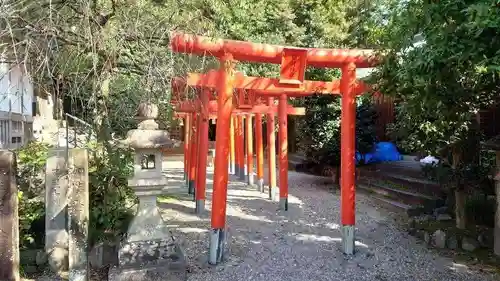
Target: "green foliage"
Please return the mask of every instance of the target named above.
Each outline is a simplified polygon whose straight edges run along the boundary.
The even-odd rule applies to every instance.
[[[97,151],[90,160],[89,165],[90,201],[90,240],[91,244],[103,240],[115,239],[125,233],[130,221],[133,216],[135,197],[132,190],[128,186],[127,180],[132,175],[133,169],[133,153],[127,148],[114,147],[112,151],[105,151],[102,145],[95,143],[90,145],[91,150]]]
[[[305,98],[303,104],[307,109],[304,121],[301,125],[301,133],[300,137],[306,154],[310,158],[317,163],[325,164],[333,166],[337,166],[340,161],[340,137],[341,113],[340,100],[337,96],[327,95],[321,95]],[[376,140],[375,129],[375,124],[376,114],[372,105],[368,99],[359,99],[356,114],[356,149],[363,154],[371,151]]]
[[[494,196],[487,196],[484,192],[480,192],[476,191],[469,195],[467,200],[465,209],[468,220],[473,222],[477,225],[480,225],[492,228],[495,226],[496,201]]]
[[[393,127],[401,139],[406,138],[416,142],[414,149],[420,149],[434,153],[445,146],[466,142],[472,125],[471,120],[480,109],[489,106],[499,95],[498,83],[499,73],[497,65],[500,60],[499,43],[500,33],[497,28],[500,24],[499,10],[492,6],[491,1],[435,1],[429,2],[414,0],[391,6],[391,16],[385,27],[389,31],[381,35],[388,51],[382,64],[373,77],[383,94],[397,95],[399,105],[398,124]],[[417,37],[423,39],[420,46],[413,47]],[[412,145],[406,140],[406,145]]]
[[[131,217],[132,219],[135,196],[128,186],[127,181],[132,172],[133,164],[132,154],[130,150],[117,146],[110,152],[106,152],[102,146],[95,143],[88,144],[90,153],[89,166],[90,212],[90,221],[89,228],[91,244],[108,239],[115,239],[126,232]],[[22,248],[38,248],[43,245],[44,237],[45,203],[44,205],[45,189],[44,174],[49,146],[36,142],[31,142],[17,151],[18,159],[18,173],[20,233],[20,243]]]
[[[44,172],[49,146],[45,144],[36,142],[30,142],[22,148],[17,150],[18,172],[17,182],[18,186],[18,197],[19,203],[18,207],[20,232],[20,248],[35,248],[43,243],[44,235],[45,206],[44,201],[45,192],[44,179]]]
[[[494,182],[491,176],[496,167],[495,158],[495,154],[488,151],[481,151],[480,158],[478,163],[470,162],[463,163],[454,170],[447,161],[442,161],[438,164],[429,164],[422,166],[422,173],[429,179],[438,182],[445,188],[452,188],[459,183],[464,184],[488,195],[494,195]]]

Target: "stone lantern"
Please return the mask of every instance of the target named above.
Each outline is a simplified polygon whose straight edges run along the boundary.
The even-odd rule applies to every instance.
[[[170,139],[167,131],[161,130],[155,120],[158,116],[158,107],[150,103],[141,103],[136,118],[139,122],[137,129],[129,130],[125,143],[134,149],[134,175],[128,182],[129,186],[133,189],[139,200],[138,210],[129,227],[126,239],[121,245],[118,255],[119,267],[111,269],[109,275],[109,280],[185,280],[185,259],[181,249],[175,242],[160,214],[157,207],[157,196],[164,193],[168,184],[168,180],[162,173],[162,148],[174,147],[178,144]],[[153,274],[154,278],[150,278]]]

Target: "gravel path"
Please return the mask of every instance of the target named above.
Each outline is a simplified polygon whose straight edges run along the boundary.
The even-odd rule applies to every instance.
[[[266,195],[232,179],[228,193],[227,222],[230,238],[230,255],[227,261],[215,268],[207,264],[209,217],[200,218],[194,214],[194,202],[187,197],[169,200],[160,204],[165,218],[185,250],[189,261],[189,281],[234,280],[292,281],[353,280],[421,281],[500,280],[500,277],[468,270],[466,266],[454,264],[452,260],[440,256],[435,252],[418,243],[417,239],[394,227],[394,215],[387,211],[374,205],[368,197],[362,194],[357,194],[357,253],[351,257],[344,256],[340,249],[340,232],[338,223],[340,219],[340,193],[328,191],[324,184],[324,178],[289,171],[290,196],[288,212],[277,211],[277,203],[268,200]],[[182,162],[168,163],[169,177],[182,177]],[[207,209],[210,209],[211,190],[207,190]]]

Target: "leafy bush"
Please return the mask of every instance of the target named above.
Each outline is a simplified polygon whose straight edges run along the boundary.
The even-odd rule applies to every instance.
[[[424,165],[422,169],[423,174],[428,178],[439,183],[448,197],[447,206],[452,214],[455,208],[455,195],[453,191],[460,181],[467,189],[467,198],[465,208],[465,213],[468,221],[480,225],[490,227],[494,227],[494,218],[496,207],[495,199],[488,195],[494,195],[494,182],[491,176],[492,172],[495,167],[495,154],[488,151],[481,151],[480,155],[481,157],[479,164],[467,163],[454,170],[449,164],[445,163]]]
[[[301,139],[306,155],[315,162],[332,166],[338,166],[340,159],[340,143],[341,107],[339,97],[328,95],[319,95],[305,98],[304,105],[307,109],[304,123],[302,125]],[[368,99],[359,99],[356,115],[356,149],[363,154],[371,151],[376,140],[375,127],[376,114],[372,104]]]
[[[494,195],[494,182],[491,176],[496,166],[495,161],[495,154],[488,151],[481,151],[479,164],[475,163],[466,163],[462,165],[457,169],[453,170],[451,166],[447,163],[440,162],[439,164],[422,165],[422,171],[425,177],[441,184],[442,186],[447,188],[456,186],[457,182],[461,181],[467,185],[471,189],[479,190],[480,191],[487,195]]]
[[[133,171],[133,153],[127,148],[123,148],[117,145],[112,147],[105,148],[101,145],[95,143],[89,146],[91,150],[98,151],[101,153],[94,153],[94,157],[90,157],[89,170],[90,196],[90,220],[89,231],[91,244],[102,240],[115,239],[125,233],[129,223],[133,215],[133,204],[135,201],[135,196],[129,187],[127,182]]]
[[[132,171],[132,154],[130,150],[117,146],[106,149],[101,145],[93,143],[88,145],[89,149],[89,169],[90,213],[89,232],[91,244],[106,239],[115,239],[126,231],[133,212],[132,208],[135,197],[126,182]],[[20,231],[20,244],[22,248],[39,248],[44,244],[45,226],[45,206],[44,202],[45,192],[44,176],[49,146],[38,142],[32,142],[17,151],[18,159],[18,187]]]
[[[44,171],[49,147],[47,144],[36,142],[30,142],[22,148],[17,150],[18,174],[17,180],[18,188],[18,197],[19,203],[18,207],[19,213],[20,239],[20,248],[35,248],[44,244],[45,221],[45,209],[44,198],[45,194],[44,177]]]

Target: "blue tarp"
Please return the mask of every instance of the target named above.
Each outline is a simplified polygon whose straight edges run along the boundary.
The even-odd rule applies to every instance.
[[[387,142],[380,142],[375,144],[373,152],[362,155],[358,152],[356,152],[356,161],[358,165],[361,161],[365,164],[382,162],[397,161],[402,160],[402,155],[398,151],[394,143]]]

